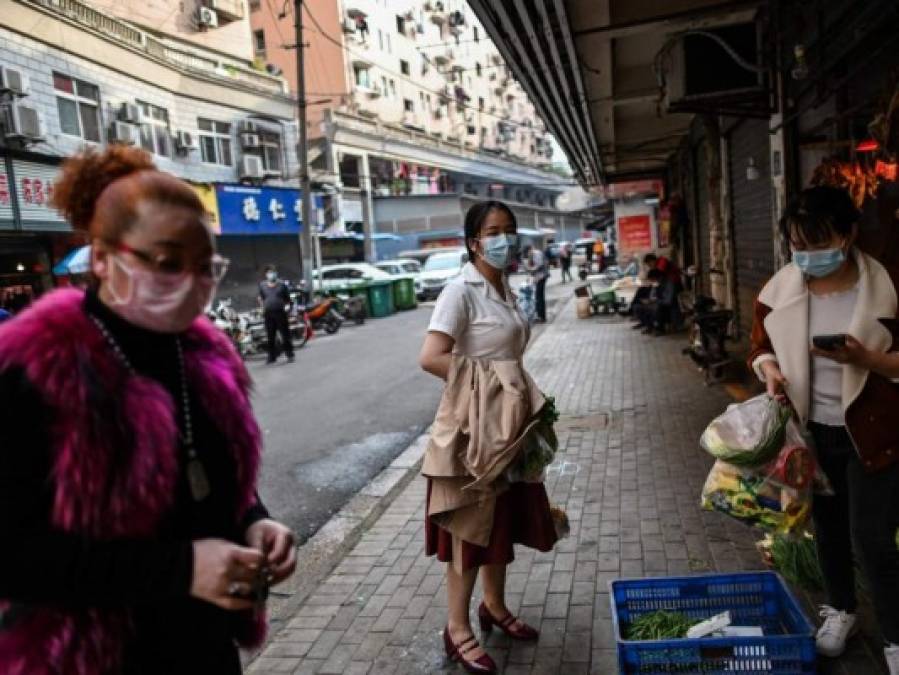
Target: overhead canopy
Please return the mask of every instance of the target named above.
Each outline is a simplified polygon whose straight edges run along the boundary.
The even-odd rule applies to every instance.
[[[672,65],[667,61],[655,68],[657,55],[669,56],[672,43],[686,30],[710,32],[726,25],[750,22],[760,1],[683,0],[469,0],[472,7],[568,157],[577,177],[586,187],[628,177],[657,175],[687,130],[694,111],[670,113],[662,100],[659,73]],[[701,65],[712,70],[730,59],[725,49],[700,36],[714,56]],[[734,47],[733,39],[728,46],[751,67],[756,56]]]

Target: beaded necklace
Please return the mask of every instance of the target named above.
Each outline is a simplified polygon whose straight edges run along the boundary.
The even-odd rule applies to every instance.
[[[202,501],[209,496],[211,489],[205,469],[198,455],[194,443],[192,420],[183,350],[180,338],[176,336],[175,340],[179,369],[180,389],[184,429],[183,433],[179,431],[181,442],[187,456],[186,473],[191,494],[194,500],[198,502]],[[101,319],[91,314],[90,318],[100,331],[117,358],[132,375],[137,375],[137,372],[111,333]]]

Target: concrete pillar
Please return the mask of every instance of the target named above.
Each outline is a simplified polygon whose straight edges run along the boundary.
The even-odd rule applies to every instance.
[[[366,262],[375,262],[377,258],[376,245],[371,235],[375,230],[373,199],[373,192],[370,169],[369,155],[365,152],[359,161],[361,165],[360,170],[361,174],[360,181],[363,216],[364,255]]]

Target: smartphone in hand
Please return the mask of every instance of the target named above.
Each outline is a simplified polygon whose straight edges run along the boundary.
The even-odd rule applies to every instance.
[[[813,345],[817,348],[826,351],[833,351],[844,348],[846,346],[847,338],[847,334],[834,334],[830,335],[823,335],[813,336],[812,341]]]

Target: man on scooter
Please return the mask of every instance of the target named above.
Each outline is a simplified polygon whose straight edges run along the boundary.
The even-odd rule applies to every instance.
[[[260,284],[259,302],[262,307],[267,338],[268,354],[267,364],[275,363],[279,354],[276,336],[280,334],[282,346],[287,358],[288,362],[294,362],[293,346],[290,332],[287,309],[292,303],[288,287],[285,283],[279,280],[277,271],[273,264],[265,267],[265,278]]]

